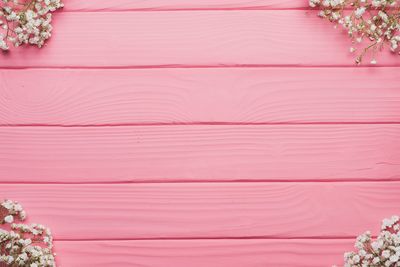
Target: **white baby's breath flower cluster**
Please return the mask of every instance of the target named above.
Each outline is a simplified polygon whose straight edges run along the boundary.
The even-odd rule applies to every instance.
[[[51,13],[64,6],[61,0],[0,0],[0,50],[8,50],[11,44],[17,47],[23,44],[29,44],[41,47],[44,45],[45,41],[51,37],[52,25],[51,26],[52,17]]]
[[[355,62],[359,65],[368,51],[372,53],[371,64],[376,64],[375,56],[377,52],[382,50],[386,44],[389,46],[392,52],[397,53],[400,44],[400,0],[309,0],[310,6],[319,9],[319,16],[335,23],[335,28],[339,25],[344,29],[352,40],[353,45],[349,51],[357,54]],[[363,48],[357,50],[357,46],[367,43]]]
[[[368,231],[356,238],[355,248],[359,251],[355,252],[348,252],[344,254],[345,267],[396,267],[400,266],[400,223],[399,216],[393,216],[389,219],[384,219],[382,225],[380,233],[376,239],[377,240],[372,240],[371,233]]]
[[[19,203],[9,200],[4,200],[0,205],[0,266],[21,267],[55,267],[55,255],[52,251],[53,245],[53,240],[50,230],[44,226],[39,224],[31,224],[29,225],[15,222],[25,220],[26,214],[22,207]]]

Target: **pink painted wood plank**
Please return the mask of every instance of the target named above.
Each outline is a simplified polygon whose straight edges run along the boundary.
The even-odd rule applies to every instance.
[[[39,222],[52,227],[56,239],[69,240],[108,239],[149,239],[160,238],[177,239],[200,238],[315,238],[345,238],[354,237],[368,229],[377,234],[382,219],[395,214],[400,214],[400,182],[366,182],[362,183],[186,183],[138,184],[47,185],[49,184],[29,185],[2,184],[0,188],[0,197],[19,200],[29,213],[30,222]]]
[[[308,2],[300,0],[219,0],[202,0],[198,1],[176,0],[113,0],[115,1],[101,0],[84,1],[78,0],[69,0],[65,6],[64,11],[110,11],[133,10],[182,10],[215,9],[223,9],[227,10],[238,9],[267,9],[290,8],[301,8],[308,7]]]
[[[45,49],[39,50],[35,48],[13,50],[11,53],[1,55],[0,67],[151,67],[203,66],[209,67],[261,65],[266,66],[354,66],[354,55],[349,53],[350,42],[343,33],[334,30],[331,24],[323,21],[317,17],[314,11],[307,13],[303,10],[266,10],[258,11],[202,11],[184,12],[178,11],[164,12],[66,12],[57,14],[54,19],[55,33]],[[399,57],[387,51],[378,57],[380,64],[389,65],[399,65]]]
[[[266,180],[273,180],[388,179],[398,179],[400,174],[400,124],[388,125],[373,124],[369,125],[196,125],[160,126],[96,127],[6,127],[0,128],[0,182],[74,182],[149,181]]]
[[[152,241],[111,241],[61,242],[56,243],[58,266],[71,267],[107,267],[111,266],[128,267],[136,266],[145,267],[220,267],[224,266],[235,267],[263,267],[268,266],[291,267],[313,267],[330,266],[335,263],[339,265],[343,264],[343,252],[353,250],[353,240],[347,240],[172,240],[164,241],[156,240]]]
[[[221,69],[141,69],[119,70],[61,70],[57,69],[1,70],[0,77],[2,84],[0,88],[0,125],[126,125],[130,124],[227,122],[244,123],[301,123],[326,122],[400,122],[400,92],[398,84],[400,73],[397,68],[341,68],[337,69],[317,68],[264,68],[260,69],[244,68]]]

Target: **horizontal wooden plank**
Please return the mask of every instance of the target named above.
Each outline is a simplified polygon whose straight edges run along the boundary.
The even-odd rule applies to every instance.
[[[400,74],[398,68],[378,68],[373,70],[366,68],[344,68],[335,70],[324,68],[306,68],[300,69],[286,68],[241,69],[228,68],[226,69],[141,69],[119,70],[62,70],[56,69],[0,70],[0,78],[3,83],[0,87],[0,125],[116,125],[156,123],[201,123],[205,122],[266,123],[353,122],[400,122],[400,91],[398,85]]]
[[[249,11],[207,11],[185,12],[178,11],[132,12],[66,12],[57,14],[54,19],[55,34],[45,49],[39,50],[35,48],[14,50],[1,56],[0,67],[131,67],[129,68],[196,66],[208,67],[225,66],[249,66],[326,66],[339,65],[354,66],[354,55],[349,53],[350,40],[342,33],[333,29],[332,25],[318,18],[314,11],[294,10],[275,10]],[[399,65],[398,57],[387,51],[378,56],[379,63],[386,65]]]
[[[86,240],[91,239],[154,239],[165,238],[169,239],[210,238],[318,238],[347,238],[354,237],[366,230],[370,230],[376,235],[383,218],[400,213],[400,182],[368,182],[362,183],[347,183],[182,183],[148,184],[43,185],[18,185],[12,184],[0,185],[0,197],[16,200],[23,204],[29,215],[30,222],[39,222],[52,227],[56,239]]]
[[[149,126],[103,127],[0,127],[0,182],[86,182],[127,181],[162,181],[253,180],[364,179],[384,179],[399,178],[400,170],[400,124],[386,125],[372,125],[207,125]]]
[[[64,7],[64,11],[110,11],[133,10],[182,10],[221,9],[227,10],[236,9],[268,9],[291,8],[299,8],[308,7],[308,3],[306,1],[296,0],[219,0],[202,0],[198,1],[176,0],[127,0],[116,0],[112,1],[102,0],[89,1],[69,0]]]
[[[330,266],[334,264],[342,265],[343,261],[343,252],[353,250],[353,240],[189,240],[169,241],[100,241],[78,242],[56,242],[58,265],[72,267],[107,267],[111,266],[128,267],[136,266],[145,267],[219,267],[223,266],[236,267],[262,267],[269,266],[292,267],[311,267]]]

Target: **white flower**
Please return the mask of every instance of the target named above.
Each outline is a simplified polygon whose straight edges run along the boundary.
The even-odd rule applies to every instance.
[[[0,26],[5,30],[0,40],[0,49],[8,51],[10,43],[17,47],[23,44],[28,44],[35,45],[39,47],[43,46],[46,40],[50,38],[52,29],[51,20],[51,13],[64,6],[61,0],[28,0],[20,2],[16,0],[11,1],[7,0],[0,0]],[[10,29],[8,29],[8,25],[10,25]],[[18,211],[18,207],[16,207],[16,211]]]
[[[19,216],[21,220],[25,220],[26,216],[26,213],[23,209],[19,214]]]
[[[393,263],[399,262],[399,258],[400,258],[398,254],[390,256],[389,260]]]
[[[356,57],[356,63],[360,64],[367,53],[371,51],[373,54],[378,51],[384,51],[383,46],[387,44],[392,52],[397,52],[400,40],[394,37],[400,35],[400,0],[359,0],[355,1],[335,0],[309,0],[310,6],[319,9],[318,17],[319,16],[335,24],[335,28],[339,26],[343,28],[353,43],[365,43],[365,49],[358,49],[359,53]],[[384,227],[391,227],[395,222],[389,218]],[[376,60],[372,59],[370,64],[376,64]],[[357,50],[350,48],[350,52],[354,53]]]
[[[321,1],[319,0],[310,0],[309,3],[309,4],[311,7],[315,7],[321,3]]]
[[[8,262],[8,264],[12,264],[14,260],[13,256],[8,256],[7,264]]]
[[[389,19],[387,14],[385,12],[381,11],[379,11],[378,14],[383,20],[383,21],[388,22]]]
[[[365,250],[361,249],[359,250],[359,254],[361,257],[365,257],[367,254],[367,252]]]
[[[52,243],[53,239],[51,235],[51,231],[46,227],[40,224],[32,224],[28,225],[19,223],[12,223],[15,220],[22,220],[25,218],[26,214],[21,205],[16,202],[6,200],[1,203],[2,207],[7,210],[6,214],[3,214],[4,218],[1,218],[0,225],[6,223],[11,223],[10,227],[12,230],[0,229],[0,263],[3,262],[10,266],[41,267],[55,267],[55,254],[52,253],[53,244]]]
[[[13,204],[13,202],[9,200],[5,200],[1,205],[8,210],[10,210],[12,208]]]
[[[14,219],[12,215],[9,215],[5,217],[4,220],[6,223],[11,223],[15,220]]]
[[[360,261],[360,256],[359,255],[355,255],[355,257],[354,255],[352,259],[354,263],[359,263]]]
[[[364,13],[365,13],[366,9],[365,7],[361,7],[357,8],[355,12],[355,16],[358,18],[361,18]]]
[[[359,250],[356,252],[346,252],[344,256],[345,267],[378,267],[384,266],[391,267],[400,266],[400,227],[395,227],[400,224],[398,216],[393,216],[392,218],[383,220],[381,230],[375,241],[372,241],[371,232],[366,232],[356,238],[355,248]],[[396,265],[392,264],[396,263]]]
[[[379,263],[380,262],[380,258],[379,257],[375,257],[374,259],[373,257],[372,263],[375,264]]]
[[[382,253],[382,257],[387,258],[391,257],[390,256],[390,251],[388,250],[384,250]]]

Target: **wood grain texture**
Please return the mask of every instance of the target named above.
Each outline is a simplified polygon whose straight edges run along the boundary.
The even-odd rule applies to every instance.
[[[274,180],[304,180],[315,179],[319,180],[340,179],[390,179],[399,178],[400,164],[400,124],[386,125],[374,124],[372,125],[212,125],[145,126],[109,127],[0,127],[0,182],[92,182],[159,181]]]
[[[209,67],[236,66],[354,66],[354,55],[349,53],[350,42],[343,33],[334,30],[331,24],[323,21],[315,15],[316,11],[292,10],[267,10],[251,11],[207,11],[185,12],[178,11],[132,12],[66,12],[57,14],[54,19],[55,33],[45,49],[39,50],[34,48],[16,49],[9,53],[1,55],[0,67],[71,67],[82,68],[91,67],[102,68],[106,67],[129,68],[196,66]],[[390,66],[399,65],[398,56],[386,51],[378,56],[380,64]]]
[[[22,185],[8,184],[0,186],[0,198],[17,199],[29,213],[31,222],[38,222],[51,226],[56,239],[68,240],[117,239],[134,239],[251,238],[347,238],[354,237],[366,230],[370,230],[376,235],[382,219],[400,212],[400,182],[369,182],[365,183],[187,183],[141,184],[54,185]]]
[[[274,9],[301,8],[308,7],[308,2],[300,0],[219,0],[200,0],[196,1],[178,0],[113,0],[115,1],[99,0],[86,1],[76,0],[69,0],[64,7],[64,11],[113,11],[136,10],[193,10],[216,9],[230,10],[235,9]]]
[[[188,267],[221,267],[225,266],[234,267],[263,267],[268,266],[291,267],[313,267],[330,266],[335,263],[339,265],[343,263],[343,252],[353,250],[353,240],[347,240],[182,240],[168,241],[99,241],[77,242],[56,242],[58,266],[71,267],[107,267],[111,266],[128,267]]]
[[[270,266],[317,267],[342,263],[343,252],[353,249],[353,237],[368,229],[377,234],[380,219],[400,213],[400,93],[399,88],[398,57],[385,51],[377,58],[381,68],[353,68],[353,56],[348,51],[350,43],[343,33],[316,17],[316,11],[306,10],[307,1],[279,0],[114,0],[68,0],[65,11],[54,15],[54,35],[45,49],[23,48],[0,54],[0,197],[19,200],[29,213],[29,222],[39,222],[50,226],[55,234],[59,267],[117,266],[158,267],[262,267]]]
[[[0,125],[114,125],[168,123],[300,123],[325,122],[400,122],[400,91],[398,85],[400,74],[397,68],[341,68],[337,69],[317,68],[294,69],[290,68],[241,69],[230,68],[226,69],[141,69],[119,70],[54,70],[35,69],[27,70],[0,70]]]

